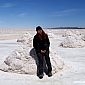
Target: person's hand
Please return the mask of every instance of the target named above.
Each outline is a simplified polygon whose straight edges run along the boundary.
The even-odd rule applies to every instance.
[[[41,50],[41,53],[45,53],[47,51],[45,50]]]

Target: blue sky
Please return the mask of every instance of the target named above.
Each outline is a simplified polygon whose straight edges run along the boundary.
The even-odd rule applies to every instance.
[[[43,27],[55,27],[70,26],[85,27],[85,0],[0,0],[0,28],[34,28],[39,25]]]

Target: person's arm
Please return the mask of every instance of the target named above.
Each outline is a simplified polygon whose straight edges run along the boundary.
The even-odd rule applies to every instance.
[[[33,42],[33,46],[35,49],[35,37],[34,35]]]
[[[39,49],[38,42],[35,36],[34,35],[33,42],[33,46],[37,52],[41,51]]]
[[[46,39],[44,43],[44,46],[42,50],[47,51],[45,50],[49,50],[50,42],[48,36],[49,35],[46,35]]]
[[[36,50],[37,46],[36,37],[34,35],[33,42],[33,46]]]
[[[48,34],[47,36],[47,40],[49,48],[50,46],[50,41],[48,37]]]

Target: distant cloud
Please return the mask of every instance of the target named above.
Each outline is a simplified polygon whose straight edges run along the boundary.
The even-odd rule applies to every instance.
[[[18,15],[18,16],[23,17],[27,15],[27,13],[23,12],[19,14]]]
[[[80,11],[80,9],[65,9],[67,10],[62,10],[54,13],[52,16],[64,16],[74,14]]]
[[[5,8],[13,7],[15,5],[12,3],[2,3],[4,4],[0,4],[0,7]]]

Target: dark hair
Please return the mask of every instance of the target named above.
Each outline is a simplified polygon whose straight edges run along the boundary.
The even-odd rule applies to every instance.
[[[38,38],[42,40],[42,39],[46,39],[47,35],[44,31],[39,25],[37,28],[36,26],[36,31],[41,30],[42,30],[42,35],[40,35],[37,31],[37,34]]]
[[[41,30],[42,30],[42,27],[38,26],[36,27],[36,31]]]

